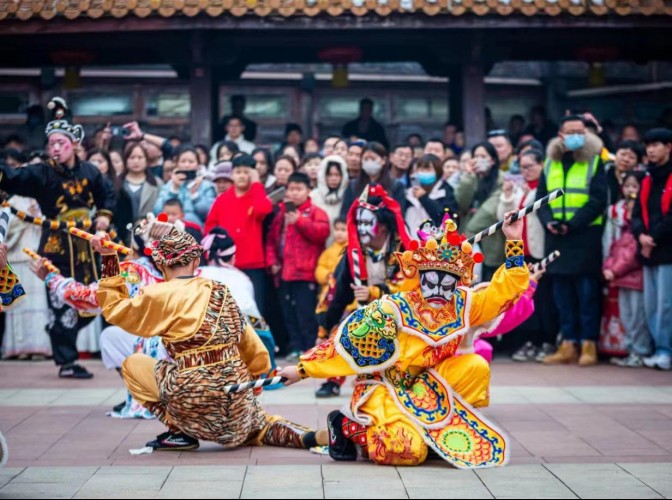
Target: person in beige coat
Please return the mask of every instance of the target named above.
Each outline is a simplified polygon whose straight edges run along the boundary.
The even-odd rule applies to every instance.
[[[459,184],[455,190],[455,198],[459,207],[461,219],[460,229],[468,236],[472,236],[498,222],[497,213],[504,175],[499,169],[499,162],[496,149],[488,141],[475,145],[472,149],[472,158],[469,162],[467,169],[461,176]],[[505,260],[504,249],[504,238],[500,231],[490,237],[483,239],[480,244],[485,258],[481,275],[481,281],[490,281],[495,272]]]
[[[558,314],[553,298],[552,277],[546,275],[539,281],[534,297],[535,313],[509,337],[515,351],[511,359],[518,362],[541,361],[555,351],[555,344],[559,329]],[[538,185],[543,171],[544,155],[541,151],[532,149],[521,154],[519,160],[522,176],[517,183],[515,176],[505,177],[499,201],[498,218],[504,218],[506,213],[520,209],[536,200]],[[536,213],[531,213],[524,220],[523,240],[525,244],[525,258],[528,263],[538,263],[546,256],[545,239],[545,230]]]

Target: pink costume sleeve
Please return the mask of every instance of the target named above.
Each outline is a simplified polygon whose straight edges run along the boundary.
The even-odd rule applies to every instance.
[[[502,318],[498,325],[491,331],[482,333],[478,338],[490,338],[509,333],[519,326],[532,316],[535,310],[533,297],[537,287],[537,283],[531,280],[529,288],[517,302],[509,309],[504,313]]]
[[[98,281],[87,286],[80,283],[71,278],[67,278],[59,274],[51,273],[45,280],[50,292],[62,301],[79,312],[85,314],[100,314],[100,310],[97,299]]]

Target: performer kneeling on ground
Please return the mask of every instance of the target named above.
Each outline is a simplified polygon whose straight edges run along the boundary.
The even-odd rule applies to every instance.
[[[229,290],[225,285],[195,276],[203,250],[189,234],[174,229],[152,246],[152,257],[166,278],[166,282],[145,287],[140,294],[131,299],[119,270],[118,256],[102,246],[103,235],[92,240],[92,247],[103,255],[103,279],[99,282],[98,300],[106,320],[134,334],[145,337],[160,336],[173,361],[158,361],[142,354],[134,354],[125,360],[122,366],[122,376],[134,398],[151,411],[169,430],[147,445],[159,449],[183,450],[198,448],[200,439],[217,442],[228,449],[242,445],[272,445],[299,448],[309,448],[322,443],[321,434],[278,417],[269,416],[264,412],[252,391],[225,395],[222,386],[247,382],[271,370],[269,356],[261,341],[244,319]],[[170,442],[171,448],[162,447],[161,442]]]
[[[463,287],[471,284],[475,261],[482,261],[482,254],[474,254],[470,244],[456,232],[457,227],[453,220],[445,221],[443,234],[430,239],[422,246],[416,241],[407,252],[398,254],[404,276],[417,281],[413,290],[385,296],[350,315],[340,326],[336,336],[303,356],[297,366],[285,368],[281,374],[291,384],[308,377],[323,378],[358,374],[357,384],[349,406],[329,414],[330,456],[336,460],[355,460],[357,456],[356,444],[361,446],[363,453],[376,463],[391,465],[418,465],[426,460],[429,446],[443,459],[460,468],[492,467],[505,464],[510,453],[506,438],[472,408],[489,405],[489,364],[477,354],[456,355],[464,336],[473,328],[492,320],[515,304],[529,286],[529,272],[524,262],[522,237],[523,221],[511,222],[512,212],[507,215],[503,229],[506,236],[506,264],[497,271],[488,287],[478,291]]]

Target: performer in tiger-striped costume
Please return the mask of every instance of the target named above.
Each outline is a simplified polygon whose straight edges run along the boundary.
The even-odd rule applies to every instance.
[[[142,354],[135,354],[127,358],[122,365],[122,376],[133,396],[170,429],[148,445],[158,450],[177,450],[194,449],[199,446],[199,439],[216,442],[227,448],[243,445],[272,445],[306,449],[326,442],[326,435],[317,437],[319,433],[265,413],[252,391],[226,395],[222,390],[224,386],[248,381],[270,371],[269,354],[252,328],[246,322],[228,288],[220,283],[195,276],[203,249],[190,234],[173,229],[152,245],[151,255],[167,282],[147,286],[131,299],[119,269],[117,254],[102,247],[100,235],[92,241],[92,247],[103,255],[103,276],[98,289],[98,302],[107,321],[129,332],[143,337],[160,336],[172,361],[156,360]]]

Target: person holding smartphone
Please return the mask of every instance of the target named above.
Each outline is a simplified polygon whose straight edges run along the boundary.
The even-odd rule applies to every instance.
[[[163,186],[154,208],[154,212],[158,214],[166,202],[171,199],[178,199],[182,205],[186,220],[202,226],[216,198],[215,186],[203,176],[198,176],[199,163],[197,150],[190,146],[182,146],[176,151],[175,160],[176,166],[169,181]]]
[[[278,212],[274,218],[266,242],[266,265],[280,287],[283,302],[282,313],[289,336],[291,353],[290,357],[297,359],[299,355],[313,347],[318,328],[315,312],[317,304],[317,287],[315,276],[318,260],[325,247],[325,243],[330,234],[330,223],[327,213],[313,204],[310,197],[311,185],[309,177],[303,173],[293,173],[288,180],[286,200],[280,204]]]
[[[159,196],[154,205],[154,214],[160,213],[166,202],[171,199],[178,199],[182,205],[186,220],[202,226],[216,197],[214,184],[198,174],[200,167],[199,152],[194,146],[184,145],[176,148],[165,138],[156,135],[144,133],[137,122],[131,122],[122,127],[128,131],[124,134],[127,141],[138,141],[160,148],[163,153],[164,158],[172,158],[175,163],[175,167],[166,183],[161,189]]]

